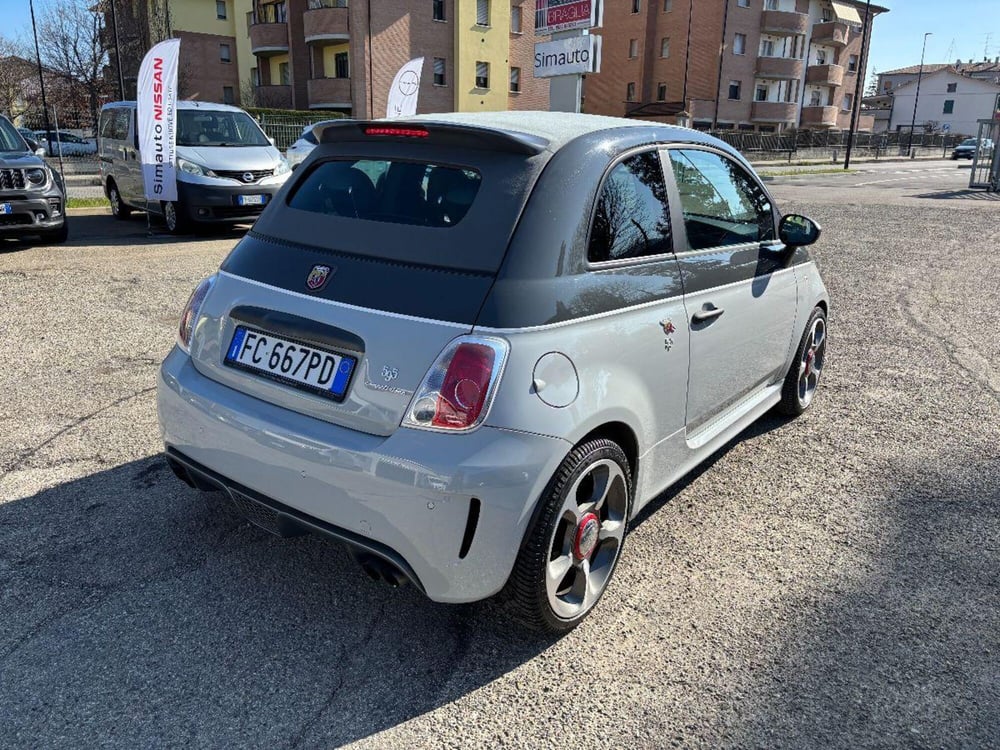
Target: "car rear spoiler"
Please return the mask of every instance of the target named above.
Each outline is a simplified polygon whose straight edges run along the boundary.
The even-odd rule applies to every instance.
[[[548,140],[524,133],[445,122],[393,120],[373,121],[346,120],[318,123],[313,129],[313,133],[319,143],[346,142],[371,142],[376,139],[397,142],[411,142],[419,140],[430,145],[438,145],[453,148],[490,150],[530,156],[542,153],[550,146]]]

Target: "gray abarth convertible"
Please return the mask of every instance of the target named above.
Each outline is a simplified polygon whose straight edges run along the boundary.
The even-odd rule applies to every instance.
[[[181,317],[178,343],[160,368],[158,406],[167,459],[176,474],[195,488],[223,491],[252,522],[282,536],[314,531],[347,544],[369,574],[395,584],[410,581],[435,602],[468,602],[501,594],[513,615],[530,626],[557,632],[573,628],[591,611],[611,581],[630,523],[640,509],[768,410],[799,414],[813,402],[826,351],[827,292],[806,248],[818,238],[819,226],[803,216],[780,216],[765,188],[738,152],[706,134],[661,124],[574,114],[504,112],[421,116],[404,121],[344,122],[317,128],[318,145],[216,272],[197,286]]]

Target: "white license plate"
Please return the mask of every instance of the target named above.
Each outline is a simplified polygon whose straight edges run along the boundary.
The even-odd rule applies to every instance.
[[[238,205],[243,205],[247,206],[254,205],[264,205],[266,202],[266,195],[242,195],[238,197]]]
[[[0,215],[7,215],[13,213],[12,208],[12,203],[0,203]]]
[[[354,357],[335,353],[239,325],[235,331],[225,359],[226,364],[295,386],[340,401],[344,397],[357,361]]]

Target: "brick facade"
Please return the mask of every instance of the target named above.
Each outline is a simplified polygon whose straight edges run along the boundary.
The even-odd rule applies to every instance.
[[[806,124],[817,127],[848,128],[851,111],[843,109],[845,93],[853,96],[857,75],[861,73],[861,27],[838,21],[825,0],[781,0],[765,11],[764,0],[750,0],[747,8],[732,0],[605,0],[602,71],[586,77],[584,112],[644,118],[672,122],[679,111],[689,110],[697,127],[714,127],[771,132]],[[821,46],[834,71],[823,70],[816,57]],[[844,0],[863,17],[866,4],[857,0]],[[814,89],[820,97],[822,106],[801,108],[810,104]],[[848,71],[851,55],[857,56],[857,71]],[[634,100],[626,101],[630,83],[634,84]],[[762,55],[764,39],[772,49],[771,55]],[[807,77],[822,83],[807,87]],[[818,34],[829,34],[833,26],[833,36],[828,40]],[[886,12],[884,8],[872,6],[874,13]],[[669,39],[669,50],[664,49],[663,39]],[[737,52],[737,37],[743,50]]]
[[[232,87],[234,101],[238,101],[240,84],[236,61],[236,41],[233,37],[182,31],[174,31],[174,37],[181,39],[183,54],[180,59],[180,68],[178,72],[179,94],[181,98],[218,102],[224,102],[224,87]],[[230,62],[222,62],[221,57],[221,47],[224,43],[229,46]]]

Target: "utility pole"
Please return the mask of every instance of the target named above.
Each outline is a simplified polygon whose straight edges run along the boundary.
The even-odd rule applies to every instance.
[[[116,0],[109,0],[111,11],[113,40],[114,42],[116,67],[118,74],[119,100],[125,100],[125,94],[123,73],[119,40],[119,32],[116,11]]]
[[[861,101],[862,85],[867,73],[867,59],[869,31],[873,24],[874,19],[871,14],[871,0],[867,0],[864,23],[862,34],[861,53],[859,63],[859,68],[856,73],[856,83],[854,97],[852,104],[852,112],[844,164],[844,171],[849,169]]]
[[[913,151],[913,138],[921,83],[923,72],[927,38],[934,33],[927,31],[924,35],[920,66],[918,74],[917,84],[909,139],[909,155],[912,160],[915,155]]]
[[[29,4],[35,47],[41,95],[46,136],[46,141],[51,149],[51,142],[49,139],[52,132],[49,121],[49,117],[45,91],[44,78],[38,41],[38,37],[33,4],[33,0],[29,0]],[[61,154],[61,146],[59,150]]]

